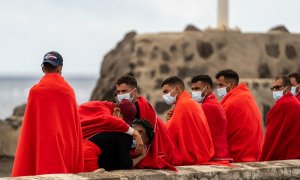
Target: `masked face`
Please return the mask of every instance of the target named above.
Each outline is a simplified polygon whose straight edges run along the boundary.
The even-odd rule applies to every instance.
[[[230,84],[229,83],[226,87],[218,88],[217,91],[218,96],[222,98],[227,94],[227,86],[228,88]]]
[[[118,102],[120,102],[124,99],[128,99],[131,103],[133,99],[130,95],[135,89],[134,88],[131,92],[122,94],[118,94],[117,97]]]
[[[163,99],[165,103],[169,105],[173,105],[176,101],[176,97],[177,93],[174,98],[172,95],[171,97],[171,94],[175,89],[177,87],[173,88],[174,89],[170,92],[164,95],[163,94]]]
[[[292,86],[291,88],[291,92],[295,97],[297,94],[296,90],[298,86]]]
[[[192,98],[197,101],[197,102],[202,103],[205,98],[205,97],[207,93],[203,96],[202,97],[202,93],[207,87],[207,86],[201,91],[192,91]]]
[[[288,87],[285,87],[283,90],[279,91],[273,91],[273,97],[275,100],[276,101],[280,99],[284,94],[284,90]]]

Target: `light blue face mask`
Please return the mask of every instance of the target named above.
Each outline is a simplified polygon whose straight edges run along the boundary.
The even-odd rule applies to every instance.
[[[176,101],[176,96],[177,94],[175,96],[175,97],[174,97],[170,95],[173,91],[175,89],[175,87],[172,91],[167,94],[163,95],[163,99],[165,103],[169,105],[173,105]]]
[[[131,92],[117,95],[118,102],[120,102],[124,99],[128,99],[131,103],[133,99],[134,98],[131,98],[130,94],[135,90],[134,88]]]
[[[284,91],[287,87],[281,91],[273,91],[273,97],[275,100],[276,101],[280,99],[284,94],[283,93]]]
[[[198,102],[198,103],[202,103],[205,98],[205,97],[207,93],[203,96],[202,97],[202,93],[207,87],[207,86],[201,91],[192,91],[192,98]]]
[[[133,139],[131,147],[133,149],[137,148],[136,147],[136,140]]]
[[[295,97],[297,95],[296,88],[299,86],[292,86],[291,88],[291,92]]]
[[[227,93],[227,92],[226,88],[229,87],[230,84],[228,84],[228,86],[222,88],[218,88],[217,91],[218,96],[221,98],[223,98]]]

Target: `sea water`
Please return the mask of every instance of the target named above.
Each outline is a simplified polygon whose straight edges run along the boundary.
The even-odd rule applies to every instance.
[[[39,82],[41,76],[16,76],[2,75],[0,78],[0,119],[4,120],[5,118],[9,117],[12,113],[14,108],[19,105],[26,103],[29,91],[31,87],[35,84]],[[92,92],[96,85],[97,79],[99,77],[87,76],[65,76],[66,81],[72,86],[74,90],[76,95],[77,103],[80,104],[85,102],[89,100]]]

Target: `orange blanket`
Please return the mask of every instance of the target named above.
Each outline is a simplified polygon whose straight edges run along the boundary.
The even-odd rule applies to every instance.
[[[225,111],[228,123],[228,137],[229,155],[233,158],[234,162],[245,162],[258,161],[259,156],[261,152],[263,140],[262,127],[261,115],[258,107],[253,96],[250,91],[245,84],[240,84],[229,92],[222,100],[221,103]]]
[[[228,156],[228,152],[227,133],[227,121],[225,112],[223,108],[217,100],[214,94],[212,94],[205,98],[205,99],[202,105],[202,107],[208,122],[212,138],[214,146],[215,153],[212,159],[210,160],[214,161],[231,160]]]
[[[143,97],[139,97],[138,99],[138,103],[140,111],[140,115],[141,119],[144,119],[150,121],[150,122],[154,128],[155,132],[154,140],[153,141],[151,145],[145,158],[139,163],[137,167],[140,168],[167,169],[168,169],[176,171],[176,167],[172,166],[173,162],[173,158],[174,148],[171,141],[169,137],[165,126],[159,117],[157,116],[155,111],[148,101]]]
[[[175,147],[174,160],[174,165],[193,165],[202,164],[208,162],[214,154],[214,149],[212,140],[208,124],[205,116],[200,104],[193,100],[191,96],[185,91],[184,91],[177,100],[171,119],[166,124],[168,131],[169,135],[173,142]]]
[[[123,120],[122,119],[112,115],[112,114],[114,107],[114,103],[106,101],[90,101],[79,106],[79,112],[82,130],[83,138],[84,140],[89,138],[93,136],[98,133],[105,132],[127,132],[129,128],[129,125]]]
[[[80,173],[83,169],[82,136],[74,91],[60,75],[56,74],[46,74],[30,91],[27,104],[15,158],[12,174],[12,176],[21,176],[58,173]]]
[[[291,93],[288,93],[278,100],[269,112],[267,116],[267,121],[265,138],[262,152],[260,158],[261,161],[277,160],[294,159],[300,159],[300,139],[299,141],[300,133],[300,104],[298,100],[294,97],[293,97]]]

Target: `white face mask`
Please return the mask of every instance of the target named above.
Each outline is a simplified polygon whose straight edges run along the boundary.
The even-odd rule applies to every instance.
[[[228,84],[228,86],[222,88],[218,88],[217,91],[218,96],[222,98],[227,94],[227,92],[226,88],[229,87],[230,84]]]
[[[296,88],[299,86],[292,86],[291,88],[291,92],[295,97],[297,95]]]
[[[283,93],[286,88],[284,90],[280,91],[273,91],[273,97],[275,100],[276,101],[282,97],[283,95]]]
[[[205,97],[207,93],[203,96],[202,97],[202,93],[207,87],[207,86],[201,91],[192,91],[192,98],[198,102],[198,103],[202,103],[205,98]]]
[[[173,105],[176,101],[176,96],[177,94],[175,96],[175,97],[174,97],[170,95],[173,91],[175,88],[169,93],[164,95],[163,94],[163,99],[165,103],[169,105]]]
[[[118,102],[120,102],[124,99],[128,99],[131,103],[133,99],[134,98],[131,98],[130,94],[135,90],[134,88],[131,92],[117,95]]]

